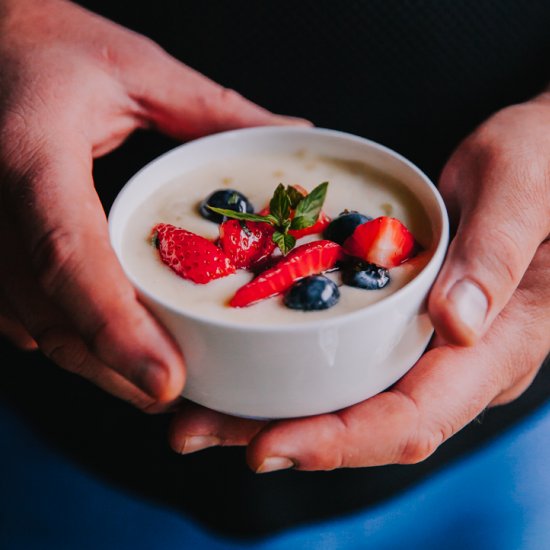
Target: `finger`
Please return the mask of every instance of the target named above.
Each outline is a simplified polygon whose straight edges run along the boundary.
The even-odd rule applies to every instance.
[[[506,389],[522,383],[535,366],[539,367],[548,351],[549,318],[537,317],[550,306],[550,294],[546,286],[545,294],[539,295],[538,314],[525,307],[522,299],[514,299],[494,324],[490,332],[473,348],[445,346],[433,349],[421,358],[415,367],[393,388],[357,405],[332,414],[270,424],[253,439],[248,449],[248,461],[252,469],[261,473],[294,466],[301,470],[327,470],[343,467],[373,466],[394,463],[410,464],[423,460],[435,451],[440,444],[481,413],[488,404],[504,394]]]
[[[32,351],[37,349],[37,344],[20,322],[4,316],[0,314],[0,334],[7,338],[9,340],[16,346],[22,350],[27,351]]]
[[[550,352],[550,344],[548,338],[550,327],[545,331],[538,327],[544,327],[549,325],[550,317],[547,313],[550,309],[550,240],[546,240],[539,248],[534,261],[527,272],[514,298],[518,308],[527,313],[521,323],[524,327],[525,334],[529,334],[529,345],[535,348],[539,347]],[[491,402],[489,406],[496,406],[508,403],[516,399],[529,387],[539,370],[539,365],[535,361],[524,375],[518,378],[512,386],[506,389]],[[530,327],[534,327],[530,335]],[[540,341],[536,341],[539,334]]]
[[[166,409],[167,404],[159,403],[112,369],[100,361],[91,353],[86,344],[71,327],[63,315],[44,294],[33,279],[22,270],[15,252],[7,246],[7,257],[3,266],[8,268],[12,276],[9,280],[4,277],[4,288],[9,294],[24,325],[19,324],[20,328],[34,344],[33,349],[39,348],[50,359],[64,369],[87,379],[99,387],[117,397],[147,412],[160,412]],[[0,274],[5,275],[4,271],[0,268]],[[36,337],[31,339],[30,333]]]
[[[58,324],[49,326],[45,331],[44,329],[38,338],[41,350],[49,358],[61,367],[70,372],[87,379],[95,385],[113,395],[146,412],[160,412],[165,404],[159,404],[156,399],[146,393],[92,354],[81,337],[68,327]]]
[[[261,473],[292,467],[302,470],[329,470],[345,467],[358,467],[397,463],[415,463],[427,457],[447,438],[482,411],[487,401],[486,388],[480,387],[476,373],[465,373],[460,364],[460,358],[443,352],[444,347],[427,352],[404,380],[394,388],[357,405],[332,414],[275,423],[269,426],[252,441],[248,450],[248,462],[254,471]],[[455,399],[436,412],[428,401],[436,398],[436,389],[444,395],[455,394]],[[440,422],[447,416],[452,419],[452,423]],[[410,388],[421,386],[422,390],[413,392]],[[464,410],[458,405],[462,402],[468,405]],[[441,407],[441,400],[435,400]]]
[[[173,341],[140,303],[134,290],[124,275],[109,243],[105,217],[99,200],[93,188],[90,152],[86,153],[86,145],[67,134],[60,141],[62,148],[50,143],[43,144],[22,172],[11,167],[7,196],[14,227],[18,228],[18,245],[23,247],[42,291],[68,319],[73,328],[100,362],[108,365],[148,395],[161,402],[169,402],[180,394],[184,383],[184,369],[181,356]],[[22,296],[16,305],[20,308],[33,309],[28,299]]]
[[[510,299],[531,262],[538,247],[550,232],[549,203],[550,190],[544,151],[534,150],[516,162],[500,157],[493,162],[482,160],[477,171],[466,175],[452,163],[443,173],[442,186],[457,187],[461,208],[460,221],[456,235],[450,246],[447,258],[429,297],[429,311],[436,329],[448,342],[460,345],[472,345],[484,334]],[[459,156],[461,163],[465,159]],[[469,181],[460,180],[467,177]]]
[[[212,410],[187,401],[176,416],[170,430],[170,444],[174,451],[182,454],[186,454],[198,451],[214,446],[229,446],[246,445],[267,422],[235,417],[221,413]]]
[[[130,95],[140,104],[144,111],[144,116],[160,130],[177,138],[190,138],[225,130],[245,127],[271,125],[312,125],[307,120],[274,114],[243,97],[235,91],[223,87],[196,71],[176,60],[158,47],[147,43],[139,64],[132,63],[132,70],[126,73]]]

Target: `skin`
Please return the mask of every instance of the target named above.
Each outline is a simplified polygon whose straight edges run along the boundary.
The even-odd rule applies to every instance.
[[[214,83],[174,59],[149,40],[62,0],[0,0],[0,64],[3,78],[0,87],[0,236],[5,247],[0,270],[0,332],[25,349],[39,348],[63,368],[82,375],[104,389],[151,413],[171,406],[183,388],[185,376],[184,360],[169,336],[139,302],[129,282],[125,278],[109,244],[105,216],[93,186],[91,171],[93,159],[116,148],[135,128],[152,127],[182,140],[229,128],[269,124],[297,124],[306,122],[274,115]],[[487,407],[512,401],[528,387],[549,350],[550,316],[550,163],[550,96],[544,93],[526,104],[509,107],[492,117],[461,144],[444,169],[439,185],[457,230],[445,264],[429,298],[429,311],[439,336],[413,369],[391,389],[343,411],[309,418],[264,423],[234,418],[188,403],[179,408],[169,438],[176,452],[192,452],[214,445],[248,445],[248,463],[257,473],[292,467],[306,471],[421,461]]]
[[[147,411],[162,410],[181,394],[185,378],[184,360],[168,334],[139,302],[134,291],[122,271],[109,244],[105,215],[91,180],[93,159],[114,150],[135,128],[151,127],[183,140],[223,130],[248,126],[299,124],[299,120],[273,114],[213,82],[173,58],[148,39],[62,0],[0,0],[0,65],[3,71],[0,86],[0,240],[5,244],[0,270],[0,331],[23,349],[39,349],[64,369],[78,373],[113,394]]]

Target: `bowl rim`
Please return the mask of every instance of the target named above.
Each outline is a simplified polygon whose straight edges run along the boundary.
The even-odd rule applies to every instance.
[[[135,289],[149,300],[166,309],[171,313],[204,324],[229,330],[244,331],[259,333],[297,332],[324,329],[349,323],[359,318],[375,315],[381,310],[390,308],[411,294],[429,278],[432,271],[438,272],[445,255],[449,239],[449,218],[444,202],[436,186],[421,169],[401,154],[386,146],[366,138],[338,130],[315,127],[285,126],[262,126],[225,131],[195,139],[172,148],[146,164],[131,177],[120,190],[111,207],[108,216],[108,226],[111,245],[126,277],[130,280]],[[207,146],[211,143],[221,139],[234,138],[244,135],[267,133],[280,134],[297,133],[321,135],[347,140],[362,144],[394,158],[418,175],[435,199],[441,224],[441,230],[438,236],[438,242],[429,261],[415,277],[399,289],[378,301],[362,308],[327,318],[288,324],[280,323],[266,325],[245,323],[231,320],[222,320],[187,311],[160,298],[145,288],[124,266],[119,248],[116,244],[114,235],[118,212],[123,208],[123,204],[136,182],[157,163],[161,163],[168,157],[178,154],[180,150]]]

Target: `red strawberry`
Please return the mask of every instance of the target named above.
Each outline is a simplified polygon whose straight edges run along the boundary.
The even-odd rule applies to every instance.
[[[204,284],[214,279],[220,278],[235,272],[235,267],[225,253],[213,243],[205,238],[178,227],[168,224],[157,224],[152,231],[155,238],[162,262],[169,266],[173,271],[183,278],[199,284]]]
[[[383,216],[360,225],[354,230],[353,234],[346,239],[343,246],[347,253],[386,268],[390,268],[400,264],[411,256],[415,244],[414,237],[400,221],[394,218]]]
[[[331,241],[321,240],[302,245],[294,249],[274,266],[262,273],[250,282],[239,289],[229,303],[233,307],[244,307],[256,302],[283,292],[292,286],[294,282],[307,276],[320,273],[332,269],[339,260],[343,259],[344,253],[341,246]]]
[[[322,211],[321,211],[317,220],[312,226],[303,229],[293,230],[289,230],[289,233],[297,239],[312,234],[322,234],[324,230],[331,222],[331,218]]]
[[[270,224],[262,222],[253,222],[249,221],[243,222],[233,219],[223,222],[220,226],[220,235],[219,244],[221,248],[230,259],[236,268],[248,268],[256,265],[270,256],[274,250],[276,246],[272,239],[274,228]]]

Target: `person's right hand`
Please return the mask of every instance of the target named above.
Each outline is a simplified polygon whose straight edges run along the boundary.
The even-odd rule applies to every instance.
[[[92,181],[92,159],[116,148],[136,127],[154,127],[176,138],[190,138],[226,129],[261,125],[294,124],[297,120],[274,115],[213,82],[173,58],[149,40],[63,0],[0,0],[0,237],[3,251],[0,266],[0,332],[25,349],[37,346],[59,366],[82,375],[113,394],[147,410],[159,410],[179,396],[184,384],[184,362],[171,338],[141,304],[122,271],[109,244],[105,215]]]

